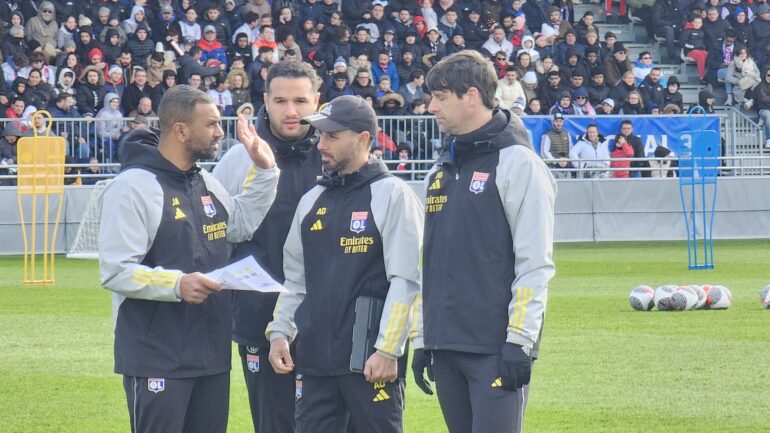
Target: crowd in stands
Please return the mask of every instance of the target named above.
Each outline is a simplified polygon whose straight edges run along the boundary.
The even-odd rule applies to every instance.
[[[426,72],[442,58],[463,49],[477,49],[491,60],[500,80],[496,97],[498,105],[521,115],[553,114],[576,115],[682,113],[685,109],[677,76],[663,76],[647,50],[633,60],[613,32],[600,32],[590,11],[577,18],[570,0],[399,0],[4,0],[0,5],[0,110],[23,135],[35,128],[29,114],[46,108],[54,118],[93,118],[86,128],[61,125],[55,131],[67,139],[75,161],[88,162],[92,156],[113,161],[121,135],[152,118],[164,93],[175,84],[190,84],[208,93],[224,115],[257,114],[263,104],[266,72],[270,65],[283,59],[307,61],[317,71],[322,103],[341,95],[356,94],[368,100],[381,116],[426,115],[430,97],[424,85]],[[666,64],[694,59],[701,83],[726,86],[728,103],[758,110],[770,130],[770,74],[763,75],[770,58],[770,6],[763,0],[655,0],[635,8],[651,41],[659,36],[667,48]],[[377,144],[392,159],[398,159],[400,143],[408,143],[410,152],[433,140],[416,122],[398,123],[377,136]],[[621,0],[615,18],[611,0],[606,0],[607,21],[629,22],[626,0]],[[704,88],[698,101],[708,111],[713,111],[714,93]]]

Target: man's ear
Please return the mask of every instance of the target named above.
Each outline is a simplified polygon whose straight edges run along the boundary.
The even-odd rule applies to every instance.
[[[186,143],[189,138],[189,134],[187,126],[184,123],[178,122],[172,126],[173,135],[179,142]]]

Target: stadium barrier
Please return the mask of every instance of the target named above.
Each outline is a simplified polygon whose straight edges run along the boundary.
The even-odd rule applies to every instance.
[[[649,179],[589,179],[559,180],[556,207],[555,239],[559,242],[596,241],[686,240],[685,229],[681,213],[678,183],[677,178],[653,178]],[[770,217],[770,176],[726,176],[720,179],[713,234],[714,239],[770,238],[770,225],[766,224]],[[65,188],[61,227],[55,248],[57,254],[69,251],[89,202],[93,186],[74,186]],[[0,254],[22,254],[23,248],[18,210],[13,206],[0,207],[0,237],[5,241],[0,244]],[[12,203],[16,196],[16,187],[0,187],[0,202]],[[422,181],[409,182],[419,196],[424,197],[425,187]],[[38,222],[44,221],[40,214]]]
[[[734,108],[728,108],[710,116],[684,115],[654,116],[650,115],[634,116],[613,115],[605,116],[566,116],[565,127],[575,141],[589,123],[596,123],[602,135],[613,139],[622,119],[631,119],[634,123],[634,133],[642,139],[647,157],[652,157],[656,146],[660,145],[678,152],[684,143],[678,138],[681,132],[699,128],[719,130],[724,140],[724,157],[762,155],[764,142],[763,131],[759,125]],[[443,136],[433,116],[378,116],[380,130],[375,142],[384,150],[384,158],[389,161],[398,160],[396,150],[399,144],[406,144],[412,152],[412,159],[416,161],[434,160],[437,156]],[[117,162],[118,140],[101,137],[97,131],[98,119],[68,118],[55,119],[53,132],[66,137],[68,154],[78,162],[87,163],[90,156],[97,156],[100,164]],[[539,151],[541,134],[550,128],[551,116],[524,116],[522,120],[533,138],[533,146]],[[235,135],[237,117],[224,117],[221,123],[226,137],[222,140],[221,151],[225,152],[237,142]],[[29,129],[29,121],[2,118],[0,124],[4,128],[6,123],[17,122]],[[157,124],[157,118],[149,117],[148,121],[152,127]],[[420,165],[416,170],[427,170],[430,165]],[[131,118],[125,118],[124,121],[127,125]],[[759,169],[756,174],[763,174]]]

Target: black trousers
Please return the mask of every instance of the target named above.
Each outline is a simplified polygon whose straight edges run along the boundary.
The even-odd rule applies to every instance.
[[[523,426],[524,413],[528,392],[528,385],[516,391],[507,391],[493,385],[499,375],[499,355],[486,355],[452,351],[432,350],[434,375],[439,402],[449,433],[521,433]]]
[[[296,421],[297,433],[339,433],[345,431],[345,419],[357,432],[374,433],[403,433],[403,406],[404,386],[403,379],[390,383],[381,382],[373,384],[366,381],[362,374],[349,374],[340,376],[316,376],[298,375],[297,384]]]
[[[295,433],[295,374],[276,374],[268,360],[269,347],[255,347],[239,345],[239,353],[242,364],[244,377],[247,388],[251,413],[255,433]]]
[[[132,433],[225,433],[227,429],[229,405],[230,373],[226,372],[216,375],[185,379],[151,378],[124,376],[123,383],[127,398]]]

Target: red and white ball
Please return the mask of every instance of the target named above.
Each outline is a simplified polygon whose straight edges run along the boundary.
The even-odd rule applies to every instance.
[[[644,285],[639,285],[632,289],[629,296],[629,302],[634,310],[639,311],[649,311],[655,306],[654,299],[655,291],[651,287]]]
[[[766,309],[770,309],[770,284],[768,284],[761,290],[760,297],[760,301],[762,306]]]
[[[707,293],[707,299],[706,304],[708,309],[728,309],[732,304],[732,294],[730,290],[724,286],[720,285],[715,285],[710,287]]]

